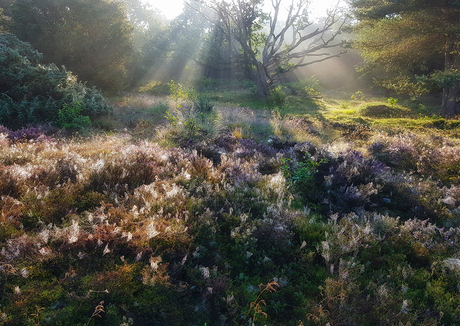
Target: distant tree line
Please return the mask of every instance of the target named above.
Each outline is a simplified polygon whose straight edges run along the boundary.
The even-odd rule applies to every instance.
[[[378,86],[400,93],[418,95],[424,92],[442,91],[443,116],[451,116],[457,114],[460,78],[460,1],[454,0],[345,0],[349,5],[348,13],[338,6],[328,11],[323,18],[314,20],[309,17],[310,2],[306,0],[273,0],[270,11],[265,13],[262,0],[188,0],[182,13],[172,21],[168,21],[152,8],[148,7],[140,0],[0,0],[0,29],[14,34],[22,41],[28,42],[43,55],[44,63],[63,66],[88,84],[109,92],[132,88],[154,67],[166,67],[168,79],[177,79],[190,64],[200,67],[202,76],[212,78],[242,78],[252,80],[257,87],[257,95],[267,97],[271,88],[297,68],[330,59],[346,52],[341,34],[347,24],[355,35],[354,40],[347,44],[359,50],[365,60],[360,69],[364,74],[372,71]]]
[[[332,42],[340,32],[341,26],[336,24],[345,20],[335,12],[331,13],[322,26],[314,26],[307,16],[308,2],[304,0],[292,2],[283,21],[279,18],[281,0],[274,1],[271,15],[262,11],[262,1],[231,1],[189,2],[180,16],[168,23],[159,14],[147,7],[139,0],[1,0],[0,5],[11,20],[3,24],[21,40],[29,43],[42,54],[44,62],[64,66],[91,85],[95,85],[107,91],[115,91],[132,86],[152,65],[168,58],[173,60],[169,71],[171,79],[178,76],[190,60],[202,67],[204,77],[219,78],[246,78],[254,81],[261,96],[268,96],[269,87],[280,78],[281,74],[311,62],[304,58],[312,55],[317,58],[330,56],[328,52],[317,52],[339,44]]]

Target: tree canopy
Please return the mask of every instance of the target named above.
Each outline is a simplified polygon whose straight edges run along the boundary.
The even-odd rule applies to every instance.
[[[130,63],[133,46],[132,37],[132,28],[124,5],[121,1],[92,0],[16,0],[12,6],[11,13],[13,20],[12,31],[20,39],[30,43],[43,55],[45,63],[54,63],[59,66],[63,65],[84,80],[105,90],[115,91],[123,87],[127,80],[127,72],[126,67]]]
[[[407,85],[416,81],[414,75],[425,75],[424,81],[431,81],[443,89],[443,115],[447,116],[456,114],[457,101],[460,78],[460,2],[455,0],[351,0],[350,4],[358,21],[354,29],[357,37],[353,45],[360,50],[369,68],[383,67],[394,81],[386,84],[391,88],[401,91],[407,91]]]

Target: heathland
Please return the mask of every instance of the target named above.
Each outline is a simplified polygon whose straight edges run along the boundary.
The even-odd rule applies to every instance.
[[[108,112],[93,119],[90,127],[78,107],[65,106],[60,112],[61,129],[44,124],[13,130],[3,127],[0,131],[0,229],[1,265],[0,322],[5,325],[218,325],[455,325],[460,314],[459,274],[460,218],[460,121],[438,117],[437,99],[432,96],[387,98],[377,93],[352,93],[321,90],[316,79],[312,78],[274,89],[268,100],[257,100],[246,83],[223,83],[204,78],[192,88],[175,83],[152,83],[134,92],[109,98]]]

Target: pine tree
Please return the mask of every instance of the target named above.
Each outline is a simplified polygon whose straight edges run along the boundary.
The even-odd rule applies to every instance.
[[[369,67],[382,67],[388,72],[399,78],[399,82],[409,75],[426,74],[427,78],[443,89],[442,112],[443,116],[452,116],[456,114],[460,77],[460,1],[456,0],[349,0],[358,21],[354,28],[357,35],[354,45],[360,51]]]

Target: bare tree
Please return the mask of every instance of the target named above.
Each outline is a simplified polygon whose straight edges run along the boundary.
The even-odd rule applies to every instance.
[[[258,95],[266,98],[269,94],[269,88],[280,78],[282,74],[300,67],[320,62],[339,56],[345,52],[344,50],[333,53],[327,52],[332,48],[343,45],[336,40],[347,21],[347,16],[343,15],[338,5],[327,12],[327,16],[320,25],[308,19],[309,0],[292,0],[287,8],[282,8],[282,0],[271,0],[272,10],[268,16],[261,11],[263,0],[213,0],[212,5],[220,24],[216,24],[227,36],[229,40],[233,39],[242,53],[251,78],[257,86]],[[282,22],[280,18],[284,9],[287,17]],[[263,28],[268,21],[268,33]]]

